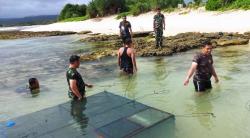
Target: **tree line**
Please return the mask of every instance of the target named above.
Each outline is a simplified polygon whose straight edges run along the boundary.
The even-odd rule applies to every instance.
[[[87,16],[84,19],[99,17],[102,17],[119,13],[124,13],[128,14],[137,15],[153,10],[158,7],[164,9],[171,8],[175,8],[180,4],[185,4],[183,0],[93,0],[87,5],[84,4],[80,5],[66,4],[60,13],[59,17],[59,21],[64,20],[70,18]],[[206,5],[205,3],[206,10],[217,10],[225,8],[232,9],[242,8],[243,9],[250,9],[250,0],[207,0]],[[205,0],[193,0],[194,4],[199,6],[200,4],[204,4],[203,1]]]
[[[125,12],[129,12],[134,15],[136,15],[153,10],[158,7],[163,8],[173,8],[177,7],[178,4],[182,4],[185,2],[182,0],[93,0],[87,5],[83,4],[81,5],[75,4],[77,5],[70,4],[66,4],[60,13],[59,18],[59,20],[64,20],[70,18],[85,16],[88,16],[89,18],[102,17],[119,13]]]

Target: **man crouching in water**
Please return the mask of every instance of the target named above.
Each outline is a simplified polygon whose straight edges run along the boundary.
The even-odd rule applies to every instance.
[[[131,39],[128,39],[126,40],[125,41],[124,47],[121,47],[118,51],[118,64],[120,68],[120,70],[121,70],[127,74],[134,74],[137,70],[137,68],[135,56],[135,51],[132,47],[131,49],[132,43]]]
[[[29,88],[32,95],[36,95],[36,94],[40,93],[40,86],[38,81],[37,78],[30,78],[29,81]]]
[[[69,97],[75,100],[80,100],[84,98],[85,98],[85,86],[92,88],[93,86],[84,82],[79,72],[78,74],[77,68],[79,68],[80,64],[80,57],[76,55],[72,55],[69,60],[70,63],[69,68],[66,73],[66,76],[69,88],[69,92],[68,93]]]

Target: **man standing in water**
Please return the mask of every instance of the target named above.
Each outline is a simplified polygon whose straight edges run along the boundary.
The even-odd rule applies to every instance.
[[[85,96],[85,86],[92,88],[93,86],[84,82],[79,72],[78,74],[77,68],[79,68],[80,64],[80,57],[76,55],[72,55],[69,60],[70,64],[68,69],[66,73],[67,82],[69,87],[69,89],[68,93],[69,97],[75,100],[80,100],[84,98]]]
[[[126,20],[127,18],[125,15],[123,18],[123,21],[121,21],[119,26],[120,32],[120,36],[122,39],[123,44],[126,42],[124,41],[129,39],[132,40],[132,31],[130,22]]]
[[[132,47],[131,49],[132,43],[131,39],[128,39],[126,40],[125,41],[124,47],[121,47],[118,51],[118,64],[121,70],[126,73],[128,74],[132,74],[136,72],[137,70],[137,68],[135,56],[135,51]]]
[[[188,86],[189,80],[193,75],[195,73],[194,78],[193,76],[193,81],[195,89],[198,92],[202,92],[212,88],[211,82],[210,80],[212,76],[215,78],[215,82],[218,83],[219,81],[215,70],[213,64],[213,59],[211,54],[212,50],[212,46],[210,42],[206,42],[202,49],[201,53],[198,53],[195,57],[194,55],[193,61],[191,67],[188,72],[188,74],[184,82],[185,87],[187,84]]]
[[[156,48],[160,48],[158,47],[162,48],[163,34],[163,30],[165,30],[165,18],[163,14],[161,13],[161,9],[159,8],[157,8],[157,14],[154,16],[153,25],[154,30],[155,34],[156,44]]]

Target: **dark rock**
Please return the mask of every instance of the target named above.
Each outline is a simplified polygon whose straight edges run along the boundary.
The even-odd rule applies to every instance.
[[[250,39],[250,32],[245,32],[244,35],[245,40],[246,39]]]
[[[114,40],[118,40],[121,38],[117,35],[94,35],[96,36],[92,36],[84,38],[79,41],[84,42],[93,42],[108,41]]]
[[[0,31],[0,39],[16,39],[23,38],[38,37],[54,36],[70,35],[73,34],[77,33],[75,32],[65,32],[55,31],[47,32],[49,31],[40,32],[36,32],[20,31]]]
[[[183,52],[188,50],[201,47],[206,41],[211,41],[213,46],[213,47],[220,46],[222,46],[246,44],[248,43],[248,39],[244,39],[245,35],[247,34],[230,33],[226,33],[222,32],[218,33],[194,33],[191,32],[187,33],[182,33],[175,36],[165,37],[164,36],[163,43],[163,47],[159,49],[155,49],[155,39],[149,36],[145,37],[141,37],[133,38],[133,46],[136,50],[136,54],[139,56],[145,57],[152,56],[166,56],[171,55],[175,53]],[[95,51],[91,54],[86,54],[81,56],[84,61],[89,60],[93,60],[101,58],[108,56],[115,56],[118,49],[118,48],[122,46],[122,44],[119,36],[113,35],[101,35],[95,37],[88,40],[86,41],[94,42],[96,42],[91,44],[94,45],[100,45],[101,49]]]
[[[93,42],[108,41],[115,40],[119,40],[121,39],[119,35],[109,35],[101,34],[103,35],[97,34],[88,34],[91,35],[91,36],[84,38],[79,41],[84,42]],[[134,32],[133,34],[133,38],[145,37],[152,36],[152,34],[151,36],[152,31],[147,31],[145,32]]]
[[[220,39],[216,40],[217,45],[219,46],[223,46],[236,45],[244,45],[249,43],[249,39],[237,38],[232,38],[230,39]]]
[[[149,32],[138,32],[134,33],[133,42],[133,46],[136,50],[137,56],[166,56],[171,55],[175,53],[187,51],[187,50],[201,47],[206,41],[211,41],[214,47],[220,46],[239,45],[248,44],[250,36],[250,31],[243,34],[235,33],[228,33],[224,32],[214,33],[200,33],[194,32],[182,33],[175,36],[164,37],[163,42],[163,46],[160,50],[155,48],[155,40],[152,36],[152,32],[148,31]],[[117,35],[107,35],[93,34],[86,38],[79,40],[82,42],[86,42],[95,47],[95,51],[91,51],[90,53],[86,53],[81,55],[81,60],[85,61],[94,60],[109,56],[116,56],[118,48],[122,46],[121,38]],[[52,32],[28,32],[13,31],[9,32],[0,32],[0,39],[14,39],[19,38],[38,37],[51,36],[64,35],[75,34],[75,32],[60,32],[56,31]],[[84,31],[79,34],[91,33],[89,31]]]
[[[78,34],[89,34],[93,32],[91,31],[82,31],[80,32],[76,33]]]
[[[146,37],[152,35],[152,32],[154,31],[147,31],[143,32],[133,32],[133,38],[142,37]]]

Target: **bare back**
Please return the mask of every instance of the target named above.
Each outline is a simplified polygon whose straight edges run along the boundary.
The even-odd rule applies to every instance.
[[[133,52],[133,49],[132,48],[128,48],[127,50],[127,54],[130,58]],[[124,47],[121,47],[119,50],[119,55],[122,55],[124,51]]]

